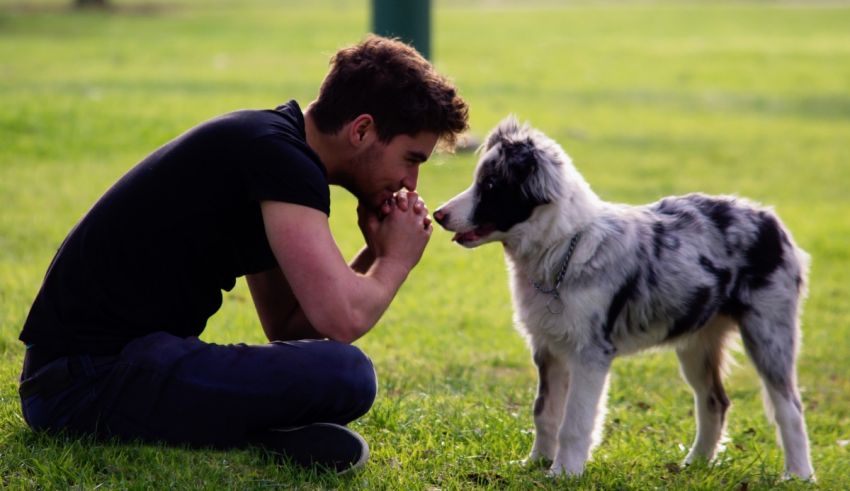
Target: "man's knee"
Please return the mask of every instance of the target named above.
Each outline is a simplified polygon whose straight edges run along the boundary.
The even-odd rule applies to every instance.
[[[345,424],[364,415],[371,407],[376,397],[377,383],[375,371],[371,361],[359,348],[340,342],[325,340],[275,342],[280,353],[271,358],[279,367],[269,379],[270,385],[281,398],[285,411],[298,425],[310,422],[325,422]],[[274,382],[278,377],[281,383]],[[299,404],[292,405],[297,400]]]
[[[371,407],[375,399],[377,391],[377,381],[375,369],[371,361],[365,353],[357,347],[347,344],[328,341],[328,348],[333,351],[332,356],[332,363],[335,368],[330,374],[332,378],[329,383],[340,397],[340,401],[347,406],[349,421],[358,418],[366,413]]]

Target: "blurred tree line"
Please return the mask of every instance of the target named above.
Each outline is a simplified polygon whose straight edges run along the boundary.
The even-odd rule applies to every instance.
[[[74,0],[74,6],[77,8],[104,8],[108,6],[108,0]]]

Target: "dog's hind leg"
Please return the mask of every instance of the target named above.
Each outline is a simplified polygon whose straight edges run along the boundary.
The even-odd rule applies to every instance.
[[[697,427],[695,440],[684,462],[685,466],[699,459],[709,460],[714,457],[718,443],[722,436],[725,424],[725,417],[730,404],[722,384],[722,376],[725,356],[724,347],[727,334],[736,326],[732,319],[721,316],[717,316],[698,332],[681,343],[676,350],[680,364],[681,374],[693,389]]]
[[[602,428],[605,412],[609,370],[613,355],[605,353],[601,350],[588,349],[584,352],[573,354],[568,358],[569,382],[563,419],[558,436],[558,448],[555,459],[550,470],[550,475],[578,475],[582,473],[593,446],[598,443]]]
[[[569,374],[566,362],[553,356],[544,348],[538,348],[535,352],[533,358],[538,370],[539,378],[537,395],[534,405],[535,438],[531,453],[525,463],[530,464],[541,461],[549,465],[554,459],[558,446],[558,431],[563,418],[564,408],[569,381]]]
[[[775,421],[779,440],[783,448],[785,456],[785,477],[794,475],[807,479],[814,478],[802,405],[796,381],[796,365],[798,334],[797,307],[798,298],[776,299],[777,291],[762,292],[754,299],[763,299],[742,316],[740,327],[744,345],[760,376],[766,393],[765,406],[769,417]],[[773,295],[772,302],[766,302],[767,295]]]

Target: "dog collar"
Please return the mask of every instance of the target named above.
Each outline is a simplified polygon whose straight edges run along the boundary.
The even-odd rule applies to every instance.
[[[542,285],[543,282],[536,282],[532,281],[532,285],[537,291],[546,295],[551,295],[552,297],[546,304],[547,310],[552,314],[558,314],[563,312],[563,303],[558,292],[566,273],[568,266],[581,235],[580,232],[573,236],[566,252],[560,269],[553,282],[554,286],[550,289],[544,288]],[[554,307],[552,302],[556,302]]]

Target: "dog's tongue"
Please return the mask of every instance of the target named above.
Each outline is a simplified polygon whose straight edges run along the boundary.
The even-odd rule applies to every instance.
[[[495,228],[494,226],[486,225],[463,233],[456,233],[452,239],[454,241],[459,243],[470,242],[478,240],[485,237],[491,233]]]
[[[459,243],[468,242],[476,240],[478,237],[475,230],[474,230],[463,233],[457,233],[453,236],[452,240]]]

